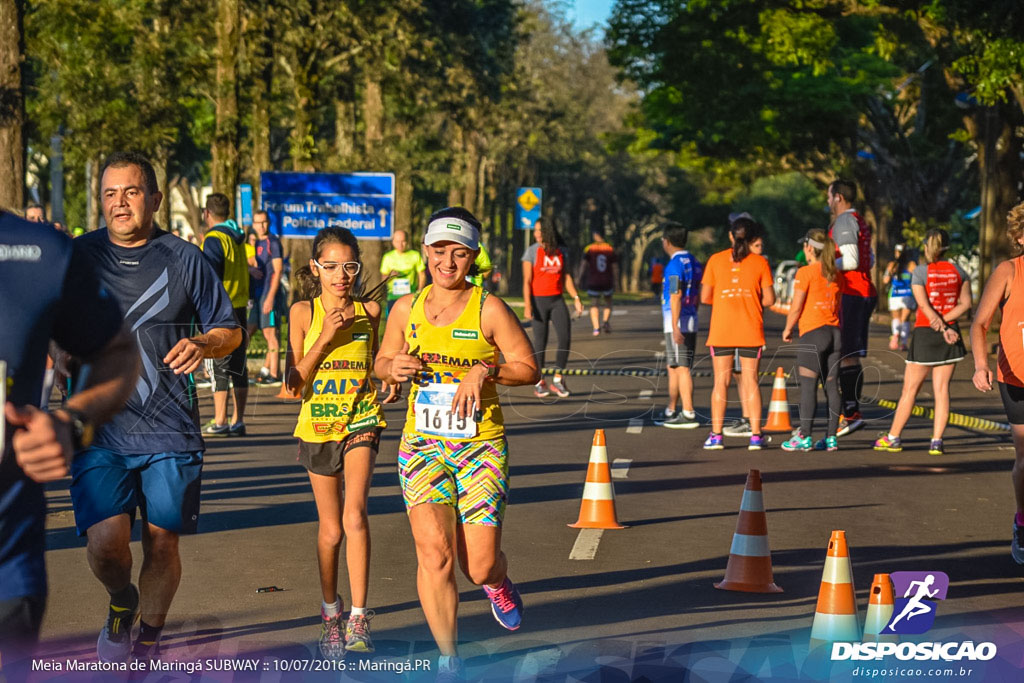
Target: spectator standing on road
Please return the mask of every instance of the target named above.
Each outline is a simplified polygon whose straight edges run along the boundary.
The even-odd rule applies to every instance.
[[[704,449],[715,450],[723,448],[722,430],[726,409],[728,387],[732,379],[734,355],[739,354],[741,368],[739,390],[746,402],[752,434],[748,446],[748,450],[761,450],[766,442],[760,431],[761,401],[758,386],[759,361],[764,343],[763,308],[774,304],[775,298],[770,268],[764,257],[751,251],[751,242],[761,237],[762,230],[759,224],[747,218],[738,218],[731,226],[729,236],[732,247],[711,256],[706,264],[702,282],[701,303],[713,305],[707,343],[710,349],[714,374],[714,385],[711,398],[712,430],[704,444]]]
[[[44,565],[46,504],[42,484],[65,477],[74,450],[89,446],[96,427],[119,410],[131,391],[138,372],[138,358],[134,343],[125,330],[118,303],[103,289],[81,245],[45,226],[36,225],[0,210],[0,239],[5,255],[0,283],[0,310],[4,310],[4,323],[0,335],[0,395],[4,396],[0,432],[0,680],[26,680],[43,613],[47,591],[46,570]],[[84,363],[83,383],[62,408],[50,413],[35,408],[43,383],[48,340],[52,338]]]
[[[371,480],[381,434],[387,424],[370,374],[378,345],[377,334],[381,311],[379,302],[354,299],[353,291],[361,268],[358,240],[347,229],[327,228],[319,231],[313,241],[309,268],[299,268],[295,278],[312,280],[312,298],[294,303],[289,316],[290,390],[302,395],[302,405],[294,434],[299,440],[298,459],[308,472],[318,512],[317,556],[322,593],[320,651],[327,658],[341,658],[345,651],[374,652],[368,624],[374,613],[367,609],[370,554],[370,538],[367,508]],[[346,557],[352,608],[346,621],[338,588],[339,553],[343,537],[346,541]]]
[[[458,593],[454,570],[456,562],[472,583],[483,586],[496,621],[507,630],[519,629],[524,607],[515,585],[508,579],[508,561],[501,549],[502,522],[508,499],[508,446],[496,385],[519,386],[534,383],[540,376],[531,346],[514,312],[499,298],[464,280],[478,254],[480,222],[461,206],[433,213],[423,240],[433,284],[415,296],[404,296],[393,308],[375,365],[376,375],[394,384],[413,380],[407,417],[399,449],[398,467],[417,554],[417,590],[428,625],[440,651],[439,676],[458,681],[463,666],[456,650]]]
[[[663,226],[662,246],[670,259],[664,269],[662,300],[663,329],[666,348],[665,354],[668,376],[669,401],[662,418],[655,422],[669,428],[693,429],[699,426],[694,408],[692,371],[696,348],[701,284],[703,268],[698,259],[686,250],[688,230],[678,223],[670,222]]]
[[[77,453],[72,465],[71,493],[78,533],[88,537],[87,552],[90,568],[111,596],[107,619],[97,643],[97,654],[102,662],[124,662],[131,655],[145,660],[158,656],[159,637],[181,576],[179,534],[196,532],[204,445],[199,425],[198,404],[191,376],[205,357],[223,357],[240,344],[242,336],[224,287],[199,249],[156,227],[152,219],[162,200],[153,167],[141,154],[118,152],[107,159],[101,173],[100,201],[107,227],[76,239],[96,267],[102,285],[121,305],[129,330],[135,335],[142,361],[142,373],[123,411],[98,430],[91,446]],[[132,582],[131,529],[137,509],[142,510],[142,595]],[[140,630],[133,649],[130,628],[141,612]]]
[[[388,284],[387,295],[387,304],[389,312],[399,298],[410,293],[415,293],[422,290],[426,283],[426,276],[423,258],[419,250],[409,250],[408,235],[404,230],[395,230],[392,239],[393,250],[389,251],[381,258],[380,272],[386,278],[392,278]]]
[[[840,419],[838,435],[843,436],[863,426],[859,403],[863,382],[861,358],[866,356],[871,315],[877,302],[877,294],[871,275],[874,259],[871,243],[871,228],[852,206],[856,196],[856,186],[852,181],[837,179],[830,184],[827,191],[827,199],[832,218],[828,236],[837,244],[837,268],[843,272],[840,321],[842,354],[839,373],[839,387],[843,402],[843,414]]]
[[[556,372],[549,387],[542,377],[535,386],[534,392],[537,397],[547,397],[552,390],[560,397],[567,398],[570,394],[559,371],[564,370],[567,366],[571,340],[571,319],[563,298],[563,292],[567,292],[572,296],[575,316],[582,315],[583,307],[569,268],[568,252],[562,244],[554,227],[536,221],[533,231],[535,243],[530,246],[522,258],[523,280],[524,319],[533,321],[532,330],[532,342],[538,368],[544,367],[549,322],[554,325],[557,340],[556,357]]]
[[[254,304],[255,317],[267,345],[267,350],[262,367],[256,380],[257,384],[275,384],[281,381],[280,372],[280,351],[279,334],[286,305],[286,298],[282,285],[283,269],[283,251],[280,239],[269,231],[269,215],[264,211],[256,211],[253,217],[253,229],[256,234],[255,257],[261,276],[255,280],[257,287],[256,292],[251,294]]]
[[[842,278],[835,265],[835,244],[823,231],[814,229],[808,232],[803,241],[803,252],[808,264],[798,269],[794,281],[793,295],[782,338],[784,342],[792,342],[794,325],[799,327],[797,362],[801,393],[799,406],[800,428],[781,447],[785,451],[838,450],[837,436],[838,420],[842,408],[837,379],[841,353],[840,342],[839,315]],[[827,426],[824,438],[815,444],[812,440],[814,418],[817,410],[817,386],[820,379],[824,387],[827,400]]]
[[[592,232],[593,242],[584,248],[583,270],[581,279],[585,284],[590,303],[590,315],[594,336],[598,336],[603,330],[606,335],[610,333],[610,319],[612,312],[612,301],[615,285],[618,278],[618,261],[614,249],[605,239],[601,232],[596,230]]]
[[[246,355],[248,343],[247,326],[247,314],[249,275],[247,258],[245,252],[245,235],[234,220],[229,219],[230,203],[225,194],[213,193],[207,197],[204,218],[207,230],[202,243],[203,254],[211,264],[230,300],[237,327],[244,332],[242,342],[226,357],[211,361],[214,386],[214,417],[203,430],[205,437],[245,436],[244,415],[249,384]],[[234,402],[232,417],[228,422],[227,410],[229,385]]]
[[[1010,209],[1007,220],[1007,233],[1014,256],[997,267],[986,282],[971,330],[971,343],[975,369],[972,381],[978,390],[984,392],[992,390],[993,376],[988,361],[987,334],[995,313],[1001,310],[1002,322],[1000,326],[996,377],[1000,394],[1011,429],[1015,453],[1012,478],[1016,506],[1011,544],[1011,555],[1018,564],[1024,565],[1024,346],[1021,329],[1024,325],[1024,231],[1024,202]]]
[[[662,297],[663,280],[665,264],[661,258],[656,256],[651,259],[649,266],[649,273],[652,291],[655,297]]]
[[[46,221],[45,212],[44,208],[40,204],[32,202],[26,205],[24,213],[25,213],[25,220],[35,223],[42,223]]]
[[[910,315],[916,306],[911,286],[911,275],[917,264],[911,259],[905,244],[895,244],[894,259],[887,265],[882,282],[889,287],[888,298],[888,306],[891,318],[891,334],[889,344],[890,350],[906,350],[911,328]]]
[[[949,385],[957,362],[963,359],[966,353],[957,322],[959,317],[970,310],[972,303],[970,279],[960,266],[945,259],[944,254],[949,246],[949,235],[945,230],[931,229],[924,235],[923,246],[926,265],[915,268],[911,282],[912,290],[918,306],[915,324],[908,351],[902,391],[889,432],[881,435],[875,442],[874,450],[896,452],[902,451],[900,435],[910,416],[916,398],[925,379],[931,374],[934,400],[933,430],[929,450],[931,455],[942,455],[944,451],[942,438],[949,416]]]

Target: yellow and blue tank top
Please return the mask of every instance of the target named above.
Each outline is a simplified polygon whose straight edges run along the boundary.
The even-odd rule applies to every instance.
[[[373,361],[373,326],[362,302],[354,301],[354,319],[351,325],[336,332],[329,347],[330,351],[318,364],[313,376],[305,385],[299,417],[293,435],[306,442],[317,443],[342,440],[352,433],[375,427],[385,428],[386,423],[371,372]],[[318,296],[311,302],[312,312],[310,327],[304,338],[303,351],[307,354],[321,334],[325,310]]]
[[[487,381],[482,385],[480,420],[475,423],[475,429],[449,413],[450,402],[457,385],[478,360],[496,364],[498,357],[497,347],[486,340],[481,325],[482,308],[487,295],[481,287],[471,287],[471,294],[461,314],[448,326],[436,326],[428,322],[424,309],[424,303],[433,285],[428,285],[413,302],[405,332],[410,351],[414,351],[427,367],[413,383],[404,431],[428,438],[455,441],[467,441],[499,438],[504,435],[504,423],[495,383]]]

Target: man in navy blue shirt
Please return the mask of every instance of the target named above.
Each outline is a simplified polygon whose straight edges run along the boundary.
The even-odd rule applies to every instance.
[[[138,374],[138,358],[131,338],[124,329],[118,303],[103,289],[78,244],[46,224],[35,224],[0,211],[0,308],[4,313],[0,334],[0,397],[5,417],[0,424],[0,634],[0,665],[10,681],[20,678],[20,664],[28,659],[37,638],[47,590],[45,565],[45,499],[41,483],[65,477],[74,448],[89,445],[95,427],[123,406]],[[49,339],[84,362],[79,389],[67,400],[65,407],[49,414],[37,408],[43,381]]]
[[[197,399],[191,375],[205,358],[223,358],[241,343],[242,333],[233,317],[231,303],[214,270],[198,248],[156,227],[152,219],[162,199],[152,165],[141,154],[117,153],[106,160],[101,177],[101,203],[107,227],[76,239],[91,259],[104,286],[120,302],[129,331],[137,340],[143,370],[124,410],[97,432],[93,446],[77,454],[72,466],[71,493],[79,534],[88,536],[88,558],[91,569],[110,594],[109,616],[96,645],[100,660],[110,662],[155,656],[160,633],[180,579],[179,534],[196,532],[204,441],[200,433]],[[144,561],[139,579],[142,595],[132,582],[132,557],[128,543],[136,510],[141,510]],[[141,611],[139,634],[132,649],[131,627]]]
[[[678,223],[668,222],[663,227],[662,245],[669,259],[663,273],[662,310],[668,377],[669,403],[662,416],[655,415],[655,422],[669,428],[693,429],[699,426],[693,404],[693,382],[691,372],[694,362],[698,321],[698,311],[703,271],[703,265],[685,249],[688,233],[687,229]]]

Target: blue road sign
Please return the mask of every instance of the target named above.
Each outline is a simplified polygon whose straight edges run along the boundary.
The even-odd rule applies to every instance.
[[[261,176],[261,206],[271,216],[271,223],[281,237],[313,238],[319,230],[328,227],[349,228],[358,239],[390,239],[393,228],[394,193],[394,175],[390,173],[352,173],[346,174],[316,173],[264,172]]]
[[[251,226],[253,221],[253,199],[252,186],[248,184],[242,184],[238,186],[236,212],[236,219],[239,224],[243,226]]]
[[[542,192],[541,188],[531,187],[522,187],[517,190],[515,209],[515,224],[518,229],[527,230],[532,230],[535,223],[541,218]]]

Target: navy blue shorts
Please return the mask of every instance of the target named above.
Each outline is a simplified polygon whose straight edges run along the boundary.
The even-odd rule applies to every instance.
[[[202,462],[202,452],[170,452],[141,455],[124,455],[102,448],[91,448],[77,454],[71,464],[72,483],[70,488],[78,534],[83,537],[89,528],[100,522],[120,514],[129,514],[133,524],[137,508],[141,511],[143,521],[178,534],[196,534],[199,510]]]

